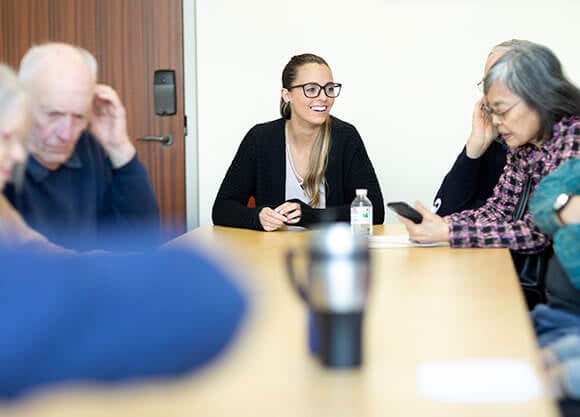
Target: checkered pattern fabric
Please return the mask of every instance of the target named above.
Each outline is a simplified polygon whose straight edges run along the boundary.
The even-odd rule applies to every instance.
[[[576,115],[562,120],[554,125],[552,137],[539,148],[528,143],[508,153],[505,169],[486,204],[477,210],[468,210],[445,217],[449,220],[450,246],[455,247],[506,247],[522,253],[536,253],[550,245],[550,239],[538,229],[528,208],[521,220],[513,221],[512,217],[521,196],[524,182],[528,175],[532,176],[534,191],[542,178],[554,170],[564,161],[580,157],[580,116]]]

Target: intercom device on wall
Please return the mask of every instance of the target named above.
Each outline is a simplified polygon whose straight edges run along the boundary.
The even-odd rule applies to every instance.
[[[174,115],[176,112],[176,97],[175,74],[175,70],[156,70],[154,74],[154,99],[155,113],[158,115]]]

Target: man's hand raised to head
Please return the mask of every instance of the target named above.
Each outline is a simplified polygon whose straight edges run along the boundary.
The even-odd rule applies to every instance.
[[[96,138],[106,151],[114,168],[120,168],[129,162],[134,156],[136,151],[128,136],[125,109],[116,92],[110,87],[106,85],[98,84],[94,90],[93,108],[90,117],[89,130]]]

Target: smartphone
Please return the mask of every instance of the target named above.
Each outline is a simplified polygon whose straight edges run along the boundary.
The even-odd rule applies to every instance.
[[[387,205],[390,209],[399,215],[409,219],[417,224],[421,223],[423,219],[422,215],[414,208],[406,202],[399,201],[397,202],[388,202]]]

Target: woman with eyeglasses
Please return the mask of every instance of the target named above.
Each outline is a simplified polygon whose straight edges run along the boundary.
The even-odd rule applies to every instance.
[[[14,169],[17,165],[25,162],[27,156],[25,145],[31,122],[28,96],[13,71],[5,65],[0,64],[0,247],[19,248],[24,248],[41,253],[46,252],[73,253],[51,243],[44,237],[29,227],[1,192],[5,185],[12,177]]]
[[[334,82],[330,68],[324,59],[311,53],[293,56],[283,70],[280,109],[282,118],[254,126],[245,136],[224,178],[214,203],[212,214],[214,224],[268,231],[275,231],[290,225],[307,227],[325,221],[350,221],[350,206],[357,188],[366,188],[373,207],[373,224],[382,224],[384,220],[384,206],[382,193],[373,167],[361,138],[355,127],[330,115],[332,107],[341,90],[341,84]],[[255,207],[248,207],[248,201],[252,196],[255,200]]]
[[[476,210],[468,210],[442,217],[432,213],[417,201],[416,206],[423,216],[423,222],[417,225],[406,219],[398,217],[406,226],[411,239],[420,242],[448,242],[453,247],[507,247],[518,253],[539,253],[551,244],[549,238],[538,229],[526,204],[520,219],[514,221],[514,214],[524,193],[524,184],[528,183],[532,192],[542,178],[554,170],[563,162],[580,156],[580,90],[564,76],[560,62],[550,49],[537,44],[526,43],[513,47],[495,62],[484,79],[485,104],[484,109],[499,134],[509,148],[505,169],[492,195],[483,206]]]
[[[437,214],[443,216],[469,209],[476,209],[482,206],[491,195],[505,166],[508,147],[498,135],[497,131],[484,110],[484,98],[482,97],[476,102],[472,116],[472,129],[464,147],[450,170],[445,177],[436,194],[433,205],[436,209]],[[529,42],[524,40],[513,39],[501,43],[493,47],[485,61],[484,75],[488,72],[489,68],[507,51],[513,47]],[[483,92],[483,79],[477,85]]]

